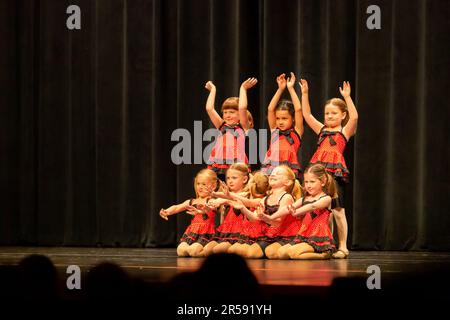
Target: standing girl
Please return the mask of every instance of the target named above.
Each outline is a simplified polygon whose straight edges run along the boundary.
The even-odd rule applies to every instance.
[[[286,81],[284,73],[277,77],[278,89],[269,104],[268,109],[268,122],[271,132],[271,143],[261,167],[262,171],[267,174],[270,174],[274,168],[280,165],[288,165],[298,178],[300,167],[297,154],[301,144],[301,137],[303,133],[303,119],[300,101],[294,89],[295,81],[295,75],[291,72],[290,76]],[[285,100],[279,101],[282,94],[287,85],[292,101]]]
[[[206,104],[206,110],[214,126],[220,131],[208,162],[208,167],[216,172],[221,180],[224,180],[226,170],[234,163],[241,162],[248,164],[248,159],[245,153],[245,131],[249,129],[250,123],[248,113],[239,111],[239,98],[235,97],[227,98],[222,105],[222,117],[218,114],[214,107],[216,92],[216,86],[209,80],[204,87],[210,91]],[[245,91],[258,83],[255,78],[250,78],[243,83],[241,87],[241,95],[243,94],[242,87]],[[244,103],[247,103],[246,95]]]
[[[338,195],[338,199],[334,205],[333,213],[337,226],[339,243],[337,252],[333,254],[333,258],[346,258],[349,254],[347,247],[347,243],[348,226],[345,214],[344,203],[344,190],[345,184],[348,180],[349,171],[347,168],[343,154],[346,145],[348,141],[356,132],[358,117],[358,113],[350,95],[351,91],[350,84],[344,80],[343,86],[339,88],[341,94],[344,99],[334,98],[327,101],[325,105],[324,116],[324,124],[317,120],[311,113],[308,94],[309,93],[307,80],[301,79],[300,83],[302,94],[303,113],[305,120],[314,132],[319,135],[317,146],[317,150],[310,161],[311,164],[323,164],[328,173],[332,175],[337,183]]]
[[[190,224],[182,236],[179,244],[177,248],[177,252],[178,256],[183,256],[200,257],[204,255],[204,247],[213,237],[215,233],[215,223],[214,219],[216,211],[209,208],[204,214],[195,214]],[[196,195],[196,199],[189,199],[180,204],[174,205],[166,209],[161,209],[159,215],[167,221],[169,216],[184,211],[189,210],[192,212],[198,211],[195,209],[204,209],[209,199],[210,189],[216,189],[218,185],[218,181],[216,173],[209,169],[203,169],[197,173],[194,182],[194,187]]]

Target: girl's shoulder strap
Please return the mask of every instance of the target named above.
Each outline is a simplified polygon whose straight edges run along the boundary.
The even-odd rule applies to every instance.
[[[279,205],[283,197],[288,194],[289,196],[290,194],[292,198],[292,195],[290,193],[286,192],[284,193],[279,197],[278,201],[278,205]]]
[[[220,125],[218,129],[219,131],[222,130],[223,126],[224,128],[225,122],[224,120],[221,125]]]

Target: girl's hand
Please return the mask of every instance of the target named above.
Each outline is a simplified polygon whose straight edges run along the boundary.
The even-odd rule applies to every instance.
[[[240,199],[236,199],[235,201],[230,202],[230,206],[231,204],[235,209],[242,210],[245,206],[241,200]]]
[[[286,87],[287,83],[285,78],[285,74],[284,73],[280,75],[276,78],[276,80],[278,84],[278,86],[280,90],[284,90]]]
[[[212,81],[208,81],[205,85],[205,88],[209,91],[214,90],[212,89],[216,89],[216,88]]]
[[[350,97],[351,90],[350,83],[348,81],[344,81],[343,84],[342,89],[340,86],[339,89],[341,94],[344,99],[348,97]]]
[[[305,79],[301,79],[299,83],[301,88],[301,91],[302,95],[304,94],[308,94],[308,92],[309,90],[307,81]]]
[[[222,199],[213,199],[208,202],[208,207],[216,209],[217,208],[223,204],[224,204],[227,202]]]
[[[197,205],[198,207],[197,209],[195,206],[189,205],[187,208],[186,212],[189,214],[195,216],[193,215],[201,214],[205,213],[205,206],[203,205]]]
[[[228,186],[224,182],[220,180],[220,185],[224,194],[227,196],[230,196],[230,192]]]
[[[292,71],[290,74],[290,76],[287,80],[287,85],[288,89],[290,89],[294,87],[296,79],[296,78]]]
[[[160,217],[166,220],[168,220],[168,215],[169,215],[167,211],[165,209],[161,209],[159,213]]]
[[[251,88],[257,84],[258,80],[255,78],[248,78],[248,79],[244,81],[241,85],[241,87],[245,89],[246,90],[247,90]]]

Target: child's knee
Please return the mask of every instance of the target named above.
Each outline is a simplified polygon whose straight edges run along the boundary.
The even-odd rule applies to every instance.
[[[182,257],[189,256],[189,250],[188,252],[189,246],[188,244],[183,242],[184,243],[179,244],[177,248],[177,255]]]

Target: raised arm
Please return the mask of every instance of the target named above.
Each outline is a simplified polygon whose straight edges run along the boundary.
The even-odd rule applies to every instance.
[[[257,84],[257,79],[255,78],[249,78],[243,82],[240,87],[239,100],[239,115],[240,123],[242,126],[244,130],[249,130],[250,126],[247,115],[248,100],[247,97],[247,90],[251,88]]]
[[[168,220],[168,216],[184,211],[188,208],[190,200],[187,200],[180,204],[173,205],[166,209],[161,209],[159,213],[159,214],[163,219]]]
[[[309,102],[309,90],[307,81],[305,79],[301,79],[299,83],[300,83],[301,90],[302,94],[302,108],[303,116],[306,122],[311,129],[317,134],[319,134],[324,124],[319,121],[311,114],[311,110]]]
[[[330,196],[326,196],[312,203],[307,204],[296,209],[294,213],[292,214],[295,216],[300,216],[312,211],[319,209],[323,209],[329,207],[331,203],[331,198]]]
[[[287,82],[287,87],[291,97],[291,99],[293,103],[295,111],[295,129],[297,133],[301,136],[302,136],[304,128],[303,127],[303,119],[301,105],[300,101],[297,94],[295,90],[295,83],[296,79],[295,75],[291,72]]]
[[[343,88],[339,87],[340,92],[346,103],[348,109],[349,119],[347,123],[343,128],[343,133],[347,140],[356,133],[358,119],[358,115],[357,111],[350,94],[351,94],[351,90],[350,83],[346,81],[343,82]]]
[[[268,120],[269,128],[272,130],[276,129],[276,122],[275,109],[282,95],[282,94],[286,87],[286,83],[285,74],[280,74],[276,79],[278,86],[278,88],[276,92],[270,102],[268,108]]]
[[[206,104],[206,110],[208,114],[210,119],[215,127],[218,128],[222,125],[223,121],[222,117],[218,114],[214,107],[216,92],[216,88],[212,81],[208,81],[205,85],[205,88],[209,91],[210,91]]]

